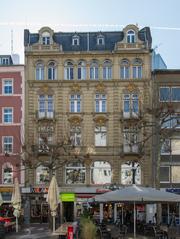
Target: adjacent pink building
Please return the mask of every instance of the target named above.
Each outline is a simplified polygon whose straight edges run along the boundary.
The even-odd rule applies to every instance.
[[[24,120],[24,111],[23,113],[24,105],[23,97],[24,85],[24,65],[14,65],[11,55],[1,56],[0,54],[0,191],[5,201],[9,201],[11,195],[13,184],[14,178],[17,177],[20,183],[20,184],[24,184],[24,172],[23,167],[20,160],[21,147],[23,143],[23,138],[24,130],[23,132]]]

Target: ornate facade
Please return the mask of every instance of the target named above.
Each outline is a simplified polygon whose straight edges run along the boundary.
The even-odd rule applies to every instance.
[[[151,128],[143,127],[144,122],[151,122],[151,116],[146,109],[151,107],[151,83],[151,33],[148,27],[141,29],[134,25],[128,25],[120,32],[91,32],[71,33],[55,32],[47,27],[41,28],[38,33],[30,33],[28,29],[24,31],[25,58],[26,69],[25,74],[26,83],[25,90],[26,101],[25,106],[25,139],[28,155],[31,159],[31,167],[27,165],[26,176],[26,186],[40,187],[48,185],[52,172],[55,173],[62,192],[75,192],[77,198],[82,193],[94,193],[107,185],[115,184],[120,185],[136,183],[149,186],[153,185],[152,173],[151,138],[147,140],[151,133]],[[73,146],[64,151],[64,145],[70,141]]]

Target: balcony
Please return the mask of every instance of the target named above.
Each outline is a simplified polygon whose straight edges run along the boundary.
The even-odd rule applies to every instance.
[[[137,144],[127,145],[129,144],[125,144],[121,146],[122,148],[121,153],[122,151],[122,156],[130,155],[134,156],[138,156],[139,157],[143,155],[143,150],[141,146],[142,145]]]
[[[55,118],[55,111],[50,111],[52,112],[46,111],[42,111],[44,112],[38,111],[36,113],[36,119],[39,120],[45,120],[43,119],[50,120],[54,120]]]
[[[138,119],[142,118],[142,112],[141,111],[137,112],[129,111],[131,112],[126,112],[122,111],[121,114],[121,119],[126,120]]]

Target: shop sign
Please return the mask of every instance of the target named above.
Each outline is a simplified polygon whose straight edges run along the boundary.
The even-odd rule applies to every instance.
[[[11,187],[0,187],[0,192],[12,192],[13,190],[13,188]]]
[[[60,200],[63,202],[75,202],[76,198],[75,194],[73,193],[61,193],[60,196]]]
[[[96,189],[96,193],[103,193],[111,191],[112,190],[106,189]]]
[[[48,193],[48,188],[45,188],[37,187],[35,188],[31,188],[31,193]]]
[[[180,188],[166,188],[166,191],[172,193],[180,194]]]

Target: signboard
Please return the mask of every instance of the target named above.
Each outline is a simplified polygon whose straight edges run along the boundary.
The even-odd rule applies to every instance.
[[[180,188],[166,188],[166,191],[172,193],[180,194]]]
[[[63,202],[74,202],[76,199],[76,197],[74,193],[61,193],[60,196],[60,200]]]
[[[13,187],[0,187],[0,192],[12,192],[13,191]]]

